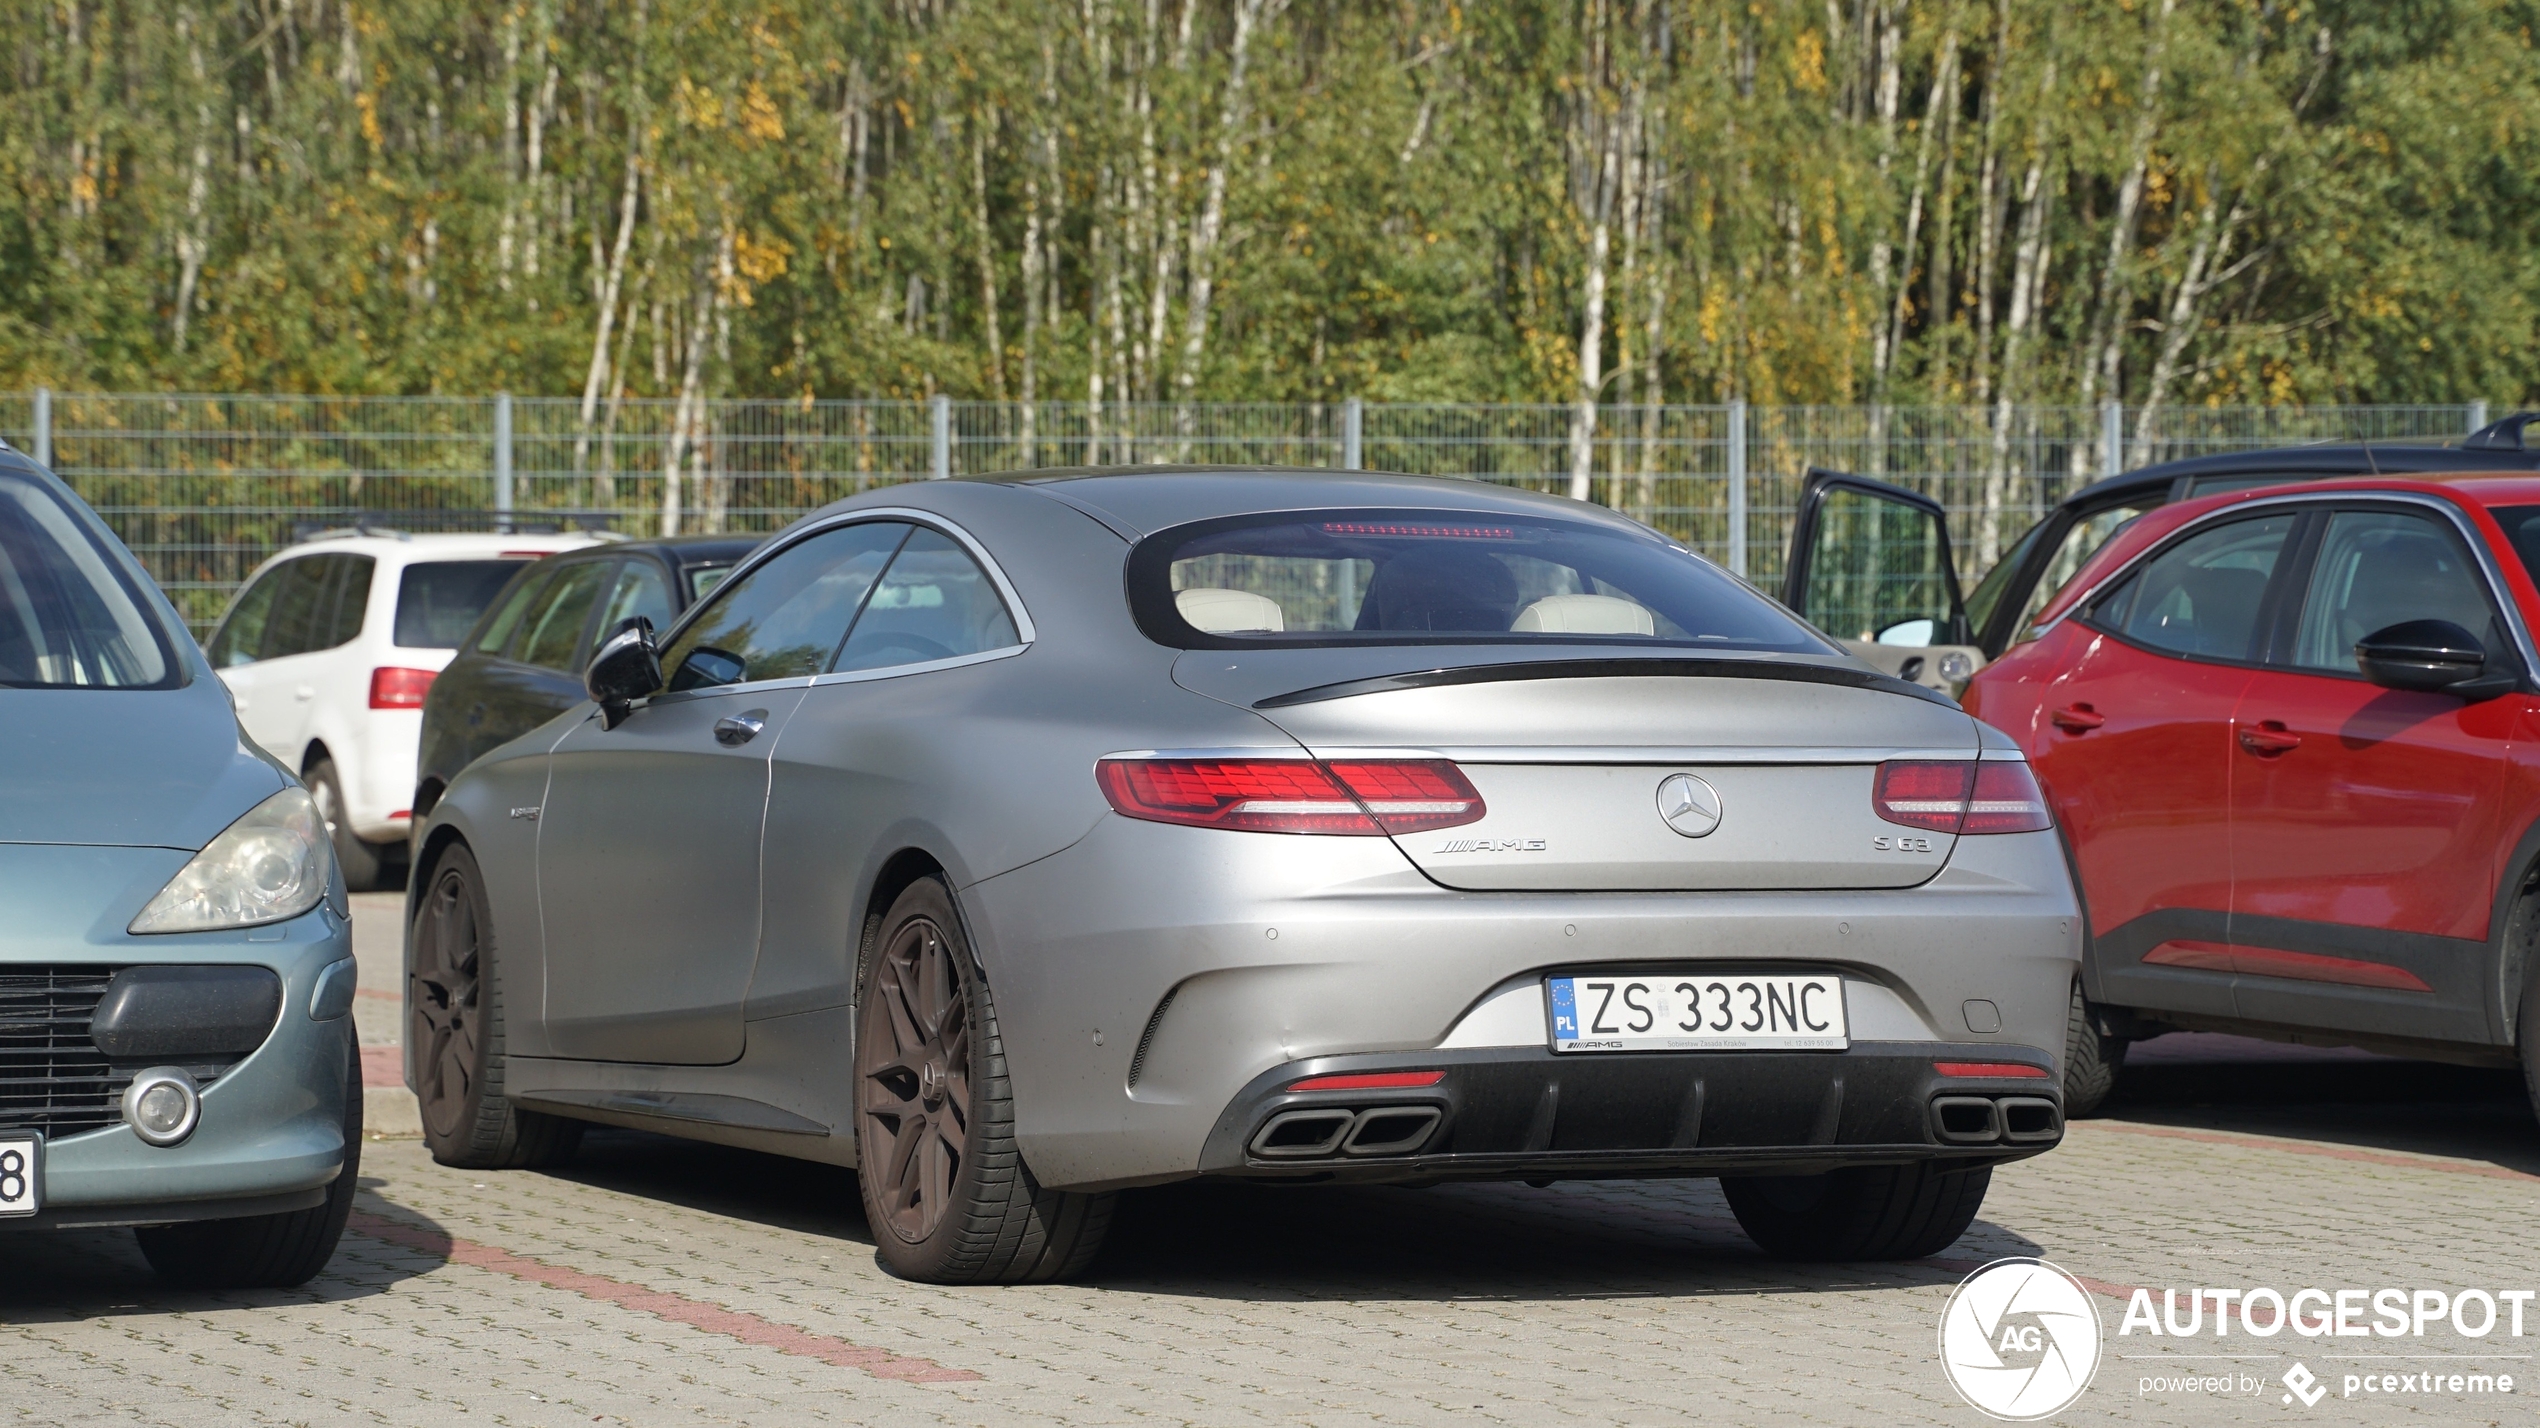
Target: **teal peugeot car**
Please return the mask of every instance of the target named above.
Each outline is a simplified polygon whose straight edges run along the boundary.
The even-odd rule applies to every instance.
[[[0,1230],[128,1226],[162,1278],[202,1287],[286,1286],[310,1279],[331,1257],[352,1205],[360,1138],[359,1061],[350,1013],[356,982],[345,893],[320,813],[299,781],[243,735],[228,695],[173,608],[115,536],[61,481],[0,446],[0,921]]]

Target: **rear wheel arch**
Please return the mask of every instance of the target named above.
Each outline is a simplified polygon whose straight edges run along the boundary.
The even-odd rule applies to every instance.
[[[446,789],[446,783],[438,777],[430,777],[419,782],[412,797],[410,808],[411,818],[418,822],[427,818],[437,805]]]
[[[942,881],[950,893],[953,878],[940,860],[922,847],[904,846],[891,853],[883,862],[865,896],[857,924],[858,938],[851,975],[856,979],[853,986],[860,987],[866,963],[871,956],[884,919],[901,894],[912,884],[929,877]],[[959,916],[960,899],[955,895],[952,900]]]
[[[2523,830],[2507,859],[2502,864],[2505,870],[2491,898],[2489,943],[2493,960],[2491,1028],[2498,1044],[2513,1046],[2522,1032],[2520,1012],[2535,964],[2540,964],[2540,816]]]

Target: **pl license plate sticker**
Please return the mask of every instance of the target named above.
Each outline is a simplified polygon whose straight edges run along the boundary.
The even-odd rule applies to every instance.
[[[1551,1045],[1556,1052],[1703,1050],[1840,1050],[1849,1046],[1841,979],[1835,976],[1585,974],[1547,979],[1552,1017]]]
[[[41,1207],[41,1142],[38,1138],[23,1136],[0,1136],[0,1218],[32,1215]]]

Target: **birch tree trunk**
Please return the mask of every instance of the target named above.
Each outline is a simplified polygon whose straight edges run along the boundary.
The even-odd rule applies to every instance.
[[[2159,104],[2168,23],[2176,0],[2161,0],[2152,18],[2134,123],[2129,136],[2124,173],[2118,183],[2107,248],[2099,276],[2079,380],[2079,405],[2093,406],[2102,392],[2117,393],[2125,312],[2131,305],[2130,265],[2153,146],[2159,131]],[[2084,462],[2092,444],[2075,443],[2074,462]],[[2075,465],[2077,476],[2086,467]]]
[[[993,233],[987,205],[986,170],[986,130],[994,124],[994,110],[974,122],[971,150],[971,179],[973,216],[977,240],[977,261],[984,317],[985,365],[991,396],[1001,404],[1008,400]]]
[[[599,398],[609,376],[609,340],[618,317],[619,300],[636,220],[642,173],[640,142],[634,123],[630,122],[616,232],[595,297],[597,310],[591,357],[581,402],[573,465],[577,474],[586,468],[589,440]],[[594,504],[605,505],[607,493],[595,486],[593,494]]]
[[[2030,162],[2021,184],[2022,213],[2017,241],[2001,368],[2003,375],[1994,406],[1990,454],[1985,475],[1982,512],[1979,521],[1975,569],[1989,570],[1999,559],[2001,547],[2001,519],[2006,500],[2015,377],[2024,370],[2024,344],[2036,307],[2047,256],[2045,251],[2046,209],[2051,197],[2043,181],[2049,156],[2048,98],[2056,86],[2057,62],[2050,56],[2041,83],[2030,143]]]
[[[174,352],[180,355],[185,351],[199,280],[208,250],[207,208],[210,155],[209,138],[212,121],[209,104],[201,96],[209,83],[194,15],[191,6],[180,6],[177,13],[178,30],[185,37],[190,71],[197,95],[195,132],[187,190],[187,206],[184,226],[178,237],[180,274],[172,322],[171,342]]]
[[[1911,274],[1923,217],[1935,145],[1943,126],[1944,114],[1955,112],[1958,54],[1957,7],[1953,1],[1948,10],[1934,60],[1934,77],[1927,95],[1918,143],[1914,180],[1906,210],[1900,250],[1903,267],[1888,314],[1885,339],[1875,349],[1872,388],[1873,403],[1885,405],[1894,363],[1903,341],[1907,311],[1911,301]],[[1948,235],[1936,229],[1934,237],[1935,250],[1945,248]],[[1935,324],[1945,317],[1945,311],[1934,307],[1925,316]],[[1936,270],[1945,261],[1936,250],[1932,264]]]
[[[1215,262],[1223,231],[1229,172],[1246,112],[1246,89],[1251,42],[1258,26],[1274,21],[1288,0],[1236,0],[1227,79],[1221,105],[1215,151],[1205,176],[1203,205],[1189,237],[1183,342],[1175,377],[1178,433],[1186,450],[1193,432],[1191,408],[1206,342],[1210,308],[1215,286]]]

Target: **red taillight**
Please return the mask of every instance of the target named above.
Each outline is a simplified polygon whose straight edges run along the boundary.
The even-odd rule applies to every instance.
[[[1235,830],[1372,836],[1421,832],[1478,821],[1486,811],[1481,797],[1453,764],[1441,761],[1351,761],[1329,764],[1311,760],[1111,759],[1097,764],[1097,778],[1112,807],[1122,815],[1146,820]]]
[[[1980,1062],[1934,1062],[1934,1070],[1943,1077],[1976,1079],[1993,1078],[2047,1078],[2049,1074],[2046,1070],[2032,1065],[2016,1063]]]
[[[2030,767],[2025,762],[1987,761],[1978,764],[1974,789],[1961,834],[1968,835],[2046,831],[2053,826],[2045,797]]]
[[[1314,1077],[1294,1083],[1286,1088],[1289,1092],[1360,1090],[1411,1089],[1431,1087],[1441,1083],[1444,1074],[1442,1070],[1405,1072],[1344,1074]]]
[[[376,709],[420,709],[436,675],[435,671],[396,667],[374,668],[369,691],[369,707]]]
[[[1975,776],[1976,764],[1971,761],[1928,762],[1922,761],[1892,761],[1879,765],[1874,787],[1874,808],[1884,821],[1954,835],[1960,828]]]
[[[1486,812],[1482,798],[1456,765],[1442,761],[1336,761],[1326,765],[1343,786],[1355,795],[1387,833],[1397,835],[1431,831],[1478,821]]]
[[[2009,761],[1893,761],[1879,765],[1874,785],[1873,808],[1884,821],[1937,832],[1970,835],[2044,831],[2053,825],[2041,790],[2026,763]]]

